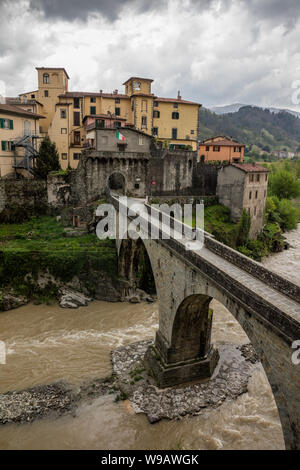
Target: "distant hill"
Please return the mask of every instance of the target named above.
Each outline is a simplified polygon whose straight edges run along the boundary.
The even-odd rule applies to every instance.
[[[256,145],[261,148],[265,147],[274,150],[285,150],[295,151],[300,149],[300,119],[288,112],[284,111],[279,111],[275,113],[263,108],[251,106],[241,106],[238,111],[219,115],[205,108],[200,108],[199,115],[199,139],[203,140],[215,135],[225,135],[230,136],[247,145]]]
[[[223,106],[218,106],[209,108],[211,111],[219,115],[236,112],[238,112],[240,108],[247,106],[250,106],[256,108],[266,109],[276,114],[283,111],[291,114],[295,116],[300,118],[300,112],[299,112],[285,108],[265,107],[263,107],[252,105],[237,103],[232,104]]]

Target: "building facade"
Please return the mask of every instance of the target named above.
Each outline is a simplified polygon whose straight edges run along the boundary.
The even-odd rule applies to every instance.
[[[244,159],[245,145],[239,143],[235,140],[231,138],[224,136],[217,136],[205,140],[200,144],[199,149],[199,161],[203,160],[206,162],[213,161],[241,163]]]
[[[229,208],[231,212],[231,218],[236,223],[240,218],[244,208],[251,216],[250,238],[255,238],[262,229],[264,224],[264,212],[267,194],[268,178],[268,174],[269,170],[262,166],[254,164],[232,163],[231,165],[225,166],[218,172],[217,189],[217,195],[220,203]]]
[[[119,93],[118,89],[110,93],[104,93],[102,89],[98,93],[88,92],[68,92],[68,85],[69,76],[64,68],[50,68],[38,67],[38,90],[19,95],[19,102],[25,104],[33,100],[37,112],[45,117],[40,129],[42,135],[48,134],[51,140],[56,143],[60,158],[62,168],[76,168],[82,152],[86,145],[86,118],[94,116],[105,121],[105,125],[125,126],[134,128],[154,138],[163,148],[197,150],[199,103],[183,100],[178,92],[177,98],[159,98],[151,90],[153,79],[137,77],[131,77],[124,83],[125,93]],[[109,119],[113,115],[113,120]]]
[[[21,141],[38,150],[40,133],[39,135],[40,124],[40,120],[44,116],[25,110],[19,106],[14,106],[6,104],[0,104],[0,177],[6,177],[13,176],[16,163],[19,164],[25,156],[25,147],[20,145],[16,147],[13,145]]]

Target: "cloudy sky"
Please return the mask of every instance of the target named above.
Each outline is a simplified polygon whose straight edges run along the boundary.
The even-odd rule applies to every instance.
[[[65,67],[70,76],[69,89],[75,91],[123,90],[122,84],[129,76],[144,76],[154,79],[153,90],[158,96],[174,97],[180,89],[183,98],[198,101],[205,106],[222,105],[238,102],[268,106],[287,107],[300,111],[300,107],[292,103],[292,83],[300,79],[300,0],[0,0],[0,93],[6,86],[6,96],[14,96],[21,92],[34,90],[37,86],[36,66],[52,66]]]

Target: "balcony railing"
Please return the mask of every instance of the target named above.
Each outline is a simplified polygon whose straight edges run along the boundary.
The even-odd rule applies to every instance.
[[[103,124],[102,124],[99,122],[95,122],[87,125],[86,128],[87,132],[89,130],[97,129],[96,130],[100,129],[104,129],[111,128],[117,129],[121,127],[121,123],[118,122],[118,121],[115,121],[111,122],[107,122]],[[115,124],[117,123],[118,125]]]

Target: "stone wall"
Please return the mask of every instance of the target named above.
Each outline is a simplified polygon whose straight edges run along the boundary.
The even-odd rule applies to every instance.
[[[39,212],[43,208],[47,207],[47,188],[46,181],[42,180],[25,179],[21,180],[9,179],[0,179],[0,212],[9,207],[25,207]]]
[[[172,151],[164,150],[151,151],[151,157],[149,164],[148,195],[164,195],[168,196],[175,195],[191,195],[195,193],[194,189],[192,188],[193,182],[193,169],[196,162],[196,152],[191,151],[177,150]]]
[[[216,193],[218,172],[220,167],[216,165],[209,165],[198,161],[194,167],[193,176],[193,187],[199,194],[204,195],[215,195]]]

